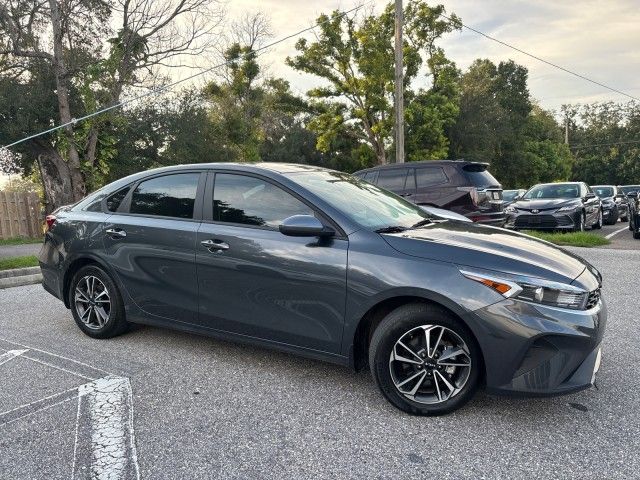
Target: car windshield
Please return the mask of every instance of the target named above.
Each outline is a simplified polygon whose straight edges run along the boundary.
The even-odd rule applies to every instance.
[[[503,200],[506,201],[511,201],[515,199],[518,196],[519,192],[518,190],[506,190],[504,191],[503,192]]]
[[[433,218],[419,207],[386,190],[381,189],[354,176],[345,173],[333,171],[317,171],[290,174],[290,178],[322,199],[360,225],[371,230],[410,228],[423,222],[428,222]]]
[[[579,198],[580,189],[578,184],[548,184],[544,185],[533,186],[523,197],[525,199],[544,199],[567,198]]]
[[[602,197],[610,197],[614,196],[614,191],[613,187],[592,187],[593,191],[595,192],[597,196]]]
[[[640,185],[625,185],[627,186],[622,186],[619,188],[623,191],[622,192],[626,194],[631,192],[638,191],[640,190]]]

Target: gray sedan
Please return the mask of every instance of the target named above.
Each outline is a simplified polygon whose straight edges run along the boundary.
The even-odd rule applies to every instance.
[[[481,385],[495,393],[534,395],[564,394],[589,387],[599,366],[601,341],[607,317],[599,272],[582,259],[544,242],[515,232],[433,216],[404,199],[344,173],[309,166],[277,164],[195,164],[151,170],[116,181],[74,205],[59,210],[47,218],[48,229],[40,257],[44,288],[68,306],[79,329],[96,340],[123,334],[132,323],[152,324],[269,347],[356,368],[369,368],[383,395],[395,406],[412,414],[446,414],[464,405]]]

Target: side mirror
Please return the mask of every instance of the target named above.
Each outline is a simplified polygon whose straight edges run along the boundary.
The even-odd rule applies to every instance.
[[[335,235],[335,231],[329,227],[325,227],[317,218],[311,215],[295,215],[285,219],[279,226],[279,230],[283,235],[298,237],[312,237],[316,236],[325,237],[329,237]]]
[[[521,194],[514,197],[513,201],[515,202],[521,200],[523,198],[524,194]]]
[[[637,195],[637,191],[630,191],[628,192],[627,193],[627,197],[631,198],[635,198]]]
[[[585,197],[583,198],[586,200],[588,200],[596,198],[596,194],[594,193],[587,193]]]

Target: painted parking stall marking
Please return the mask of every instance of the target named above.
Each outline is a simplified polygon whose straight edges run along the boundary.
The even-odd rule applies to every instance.
[[[128,378],[111,374],[106,371],[68,357],[17,343],[10,340],[0,338],[0,347],[4,347],[5,352],[0,355],[0,366],[16,359],[52,368],[74,376],[85,383],[30,402],[0,413],[0,428],[40,413],[67,402],[77,401],[77,412],[75,420],[75,436],[71,466],[71,479],[120,480],[139,480],[140,474],[137,459],[133,421],[133,399],[131,385]],[[17,346],[24,347],[16,350]]]
[[[21,350],[11,350],[4,353],[0,355],[0,365],[1,365],[12,360],[17,357],[29,351],[27,350],[29,349],[23,349]]]

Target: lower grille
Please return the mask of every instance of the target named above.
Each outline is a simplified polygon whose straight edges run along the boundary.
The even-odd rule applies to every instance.
[[[515,227],[523,228],[527,227],[536,228],[553,228],[558,226],[558,222],[556,218],[552,215],[532,215],[524,214],[518,216],[515,221]]]

